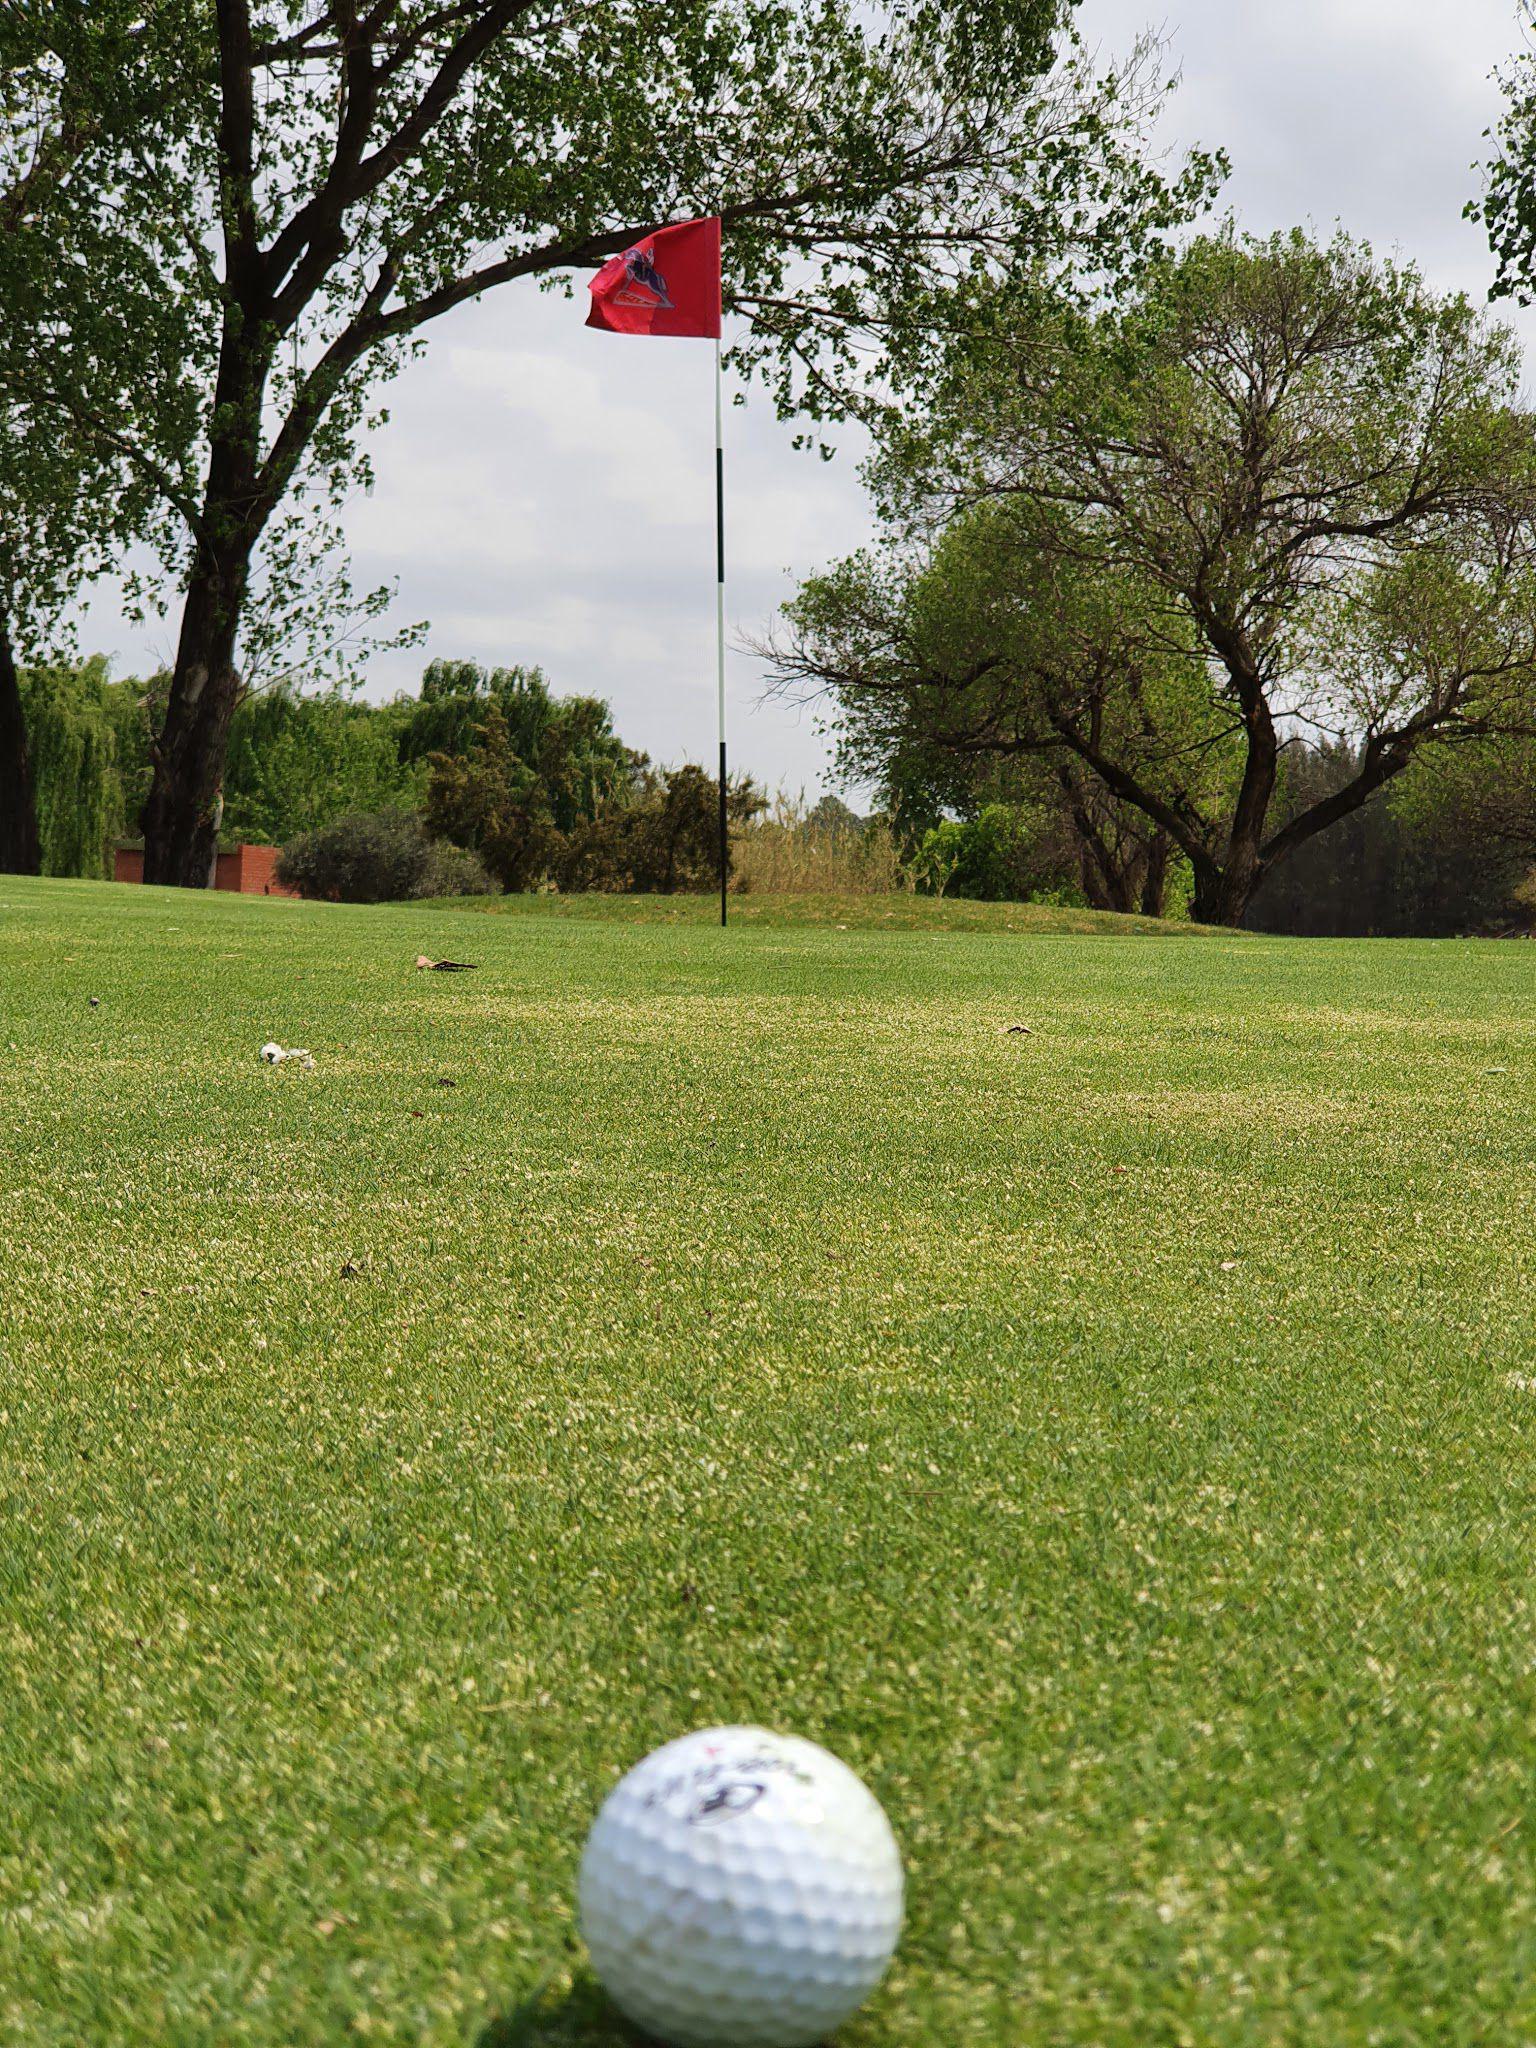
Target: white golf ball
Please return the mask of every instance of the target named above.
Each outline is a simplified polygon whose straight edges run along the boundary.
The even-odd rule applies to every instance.
[[[690,1734],[653,1752],[625,1776],[603,1804],[584,1850],[579,1883],[580,1922],[598,1975],[615,2003],[639,2027],[677,2048],[811,2048],[854,2012],[884,1977],[901,1930],[903,1891],[901,1855],[881,1805],[851,1770],[810,1741],[749,1727],[727,1727]]]

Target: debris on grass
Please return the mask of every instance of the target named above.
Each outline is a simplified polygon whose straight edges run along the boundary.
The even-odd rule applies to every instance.
[[[315,1070],[315,1059],[307,1048],[284,1048],[275,1041],[269,1041],[260,1048],[260,1059],[269,1065],[277,1066],[289,1063],[297,1063],[302,1071],[311,1072]]]

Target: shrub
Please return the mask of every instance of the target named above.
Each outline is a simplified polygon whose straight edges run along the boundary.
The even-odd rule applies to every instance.
[[[611,812],[580,824],[566,837],[553,872],[557,888],[564,893],[623,891],[629,884],[625,855],[622,812]]]
[[[719,887],[718,783],[692,764],[673,769],[636,768],[628,803],[580,825],[562,841],[552,872],[561,890],[610,890],[665,894],[712,890]],[[746,777],[737,776],[727,786],[733,872],[742,834],[765,804],[759,789]]]
[[[353,903],[398,901],[424,895],[484,893],[493,886],[478,858],[431,840],[418,816],[398,810],[348,816],[294,839],[282,849],[278,865],[279,880],[306,896]]]
[[[413,893],[418,896],[435,897],[466,895],[487,895],[500,893],[499,885],[477,853],[437,839],[429,842],[428,857],[420,886]]]
[[[700,767],[688,764],[647,774],[620,820],[623,869],[629,889],[643,893],[706,891],[719,887],[718,782]],[[763,798],[745,777],[734,777],[728,785],[728,810],[732,836],[763,807]]]
[[[918,887],[923,893],[943,897],[957,870],[962,856],[965,828],[958,820],[944,820],[925,834],[912,859],[911,870]]]
[[[926,834],[912,863],[915,880],[925,892],[984,900],[1047,900],[1071,885],[1052,817],[1042,806],[1024,803],[987,804],[971,821],[945,820]]]

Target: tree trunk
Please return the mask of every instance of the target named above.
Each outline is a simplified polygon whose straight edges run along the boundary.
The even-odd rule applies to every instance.
[[[0,616],[0,872],[34,874],[41,872],[41,850],[28,742],[13,651],[4,619]]]
[[[1260,854],[1266,821],[1276,785],[1279,756],[1278,737],[1258,680],[1250,678],[1246,689],[1239,684],[1238,693],[1245,703],[1247,755],[1223,864],[1198,879],[1193,914],[1198,921],[1235,927],[1240,924],[1266,869]]]
[[[1279,749],[1273,722],[1257,681],[1243,692],[1246,704],[1247,756],[1223,863],[1197,861],[1192,916],[1200,922],[1233,927],[1239,926],[1267,868],[1261,855],[1265,825],[1277,781]]]
[[[1235,927],[1241,924],[1250,903],[1268,869],[1268,864],[1260,858],[1256,834],[1251,837],[1234,831],[1225,863],[1198,877],[1191,909],[1195,921]]]
[[[1230,864],[1198,880],[1191,904],[1191,915],[1195,922],[1232,927],[1240,926],[1265,870],[1256,859],[1235,867]]]
[[[299,456],[294,449],[281,476],[263,478],[262,433],[268,379],[282,330],[274,325],[267,262],[261,247],[257,197],[258,125],[251,0],[218,0],[220,201],[225,277],[221,343],[197,546],[187,590],[165,721],[155,746],[152,785],[143,811],[145,882],[208,889],[214,878],[228,733],[241,691],[234,658],[253,555],[265,523]]]
[[[1142,915],[1159,918],[1165,915],[1167,880],[1171,848],[1167,833],[1155,829],[1150,838],[1141,890],[1140,910]]]
[[[144,882],[192,888],[211,887],[215,868],[229,727],[240,696],[240,680],[234,664],[234,650],[248,570],[247,560],[237,554],[223,560],[199,563],[188,591],[164,727],[156,745],[152,783],[142,819],[145,842]]]
[[[1099,866],[1086,842],[1079,839],[1079,863],[1080,887],[1089,907],[1099,910],[1108,910],[1113,907]]]

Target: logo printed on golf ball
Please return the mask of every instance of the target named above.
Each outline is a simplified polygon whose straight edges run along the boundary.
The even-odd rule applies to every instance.
[[[847,1766],[813,1743],[751,1727],[708,1730],[668,1744],[637,1765],[608,1796],[587,1841],[580,1876],[580,1919],[596,1971],[617,2005],[641,2028],[678,2048],[812,2048],[856,2009],[884,1977],[901,1927],[903,1883],[899,1850],[879,1803]]]
[[[700,1797],[689,1816],[690,1824],[697,1826],[719,1824],[747,1811],[767,1792],[767,1784],[760,1780],[738,1780],[718,1787]]]

